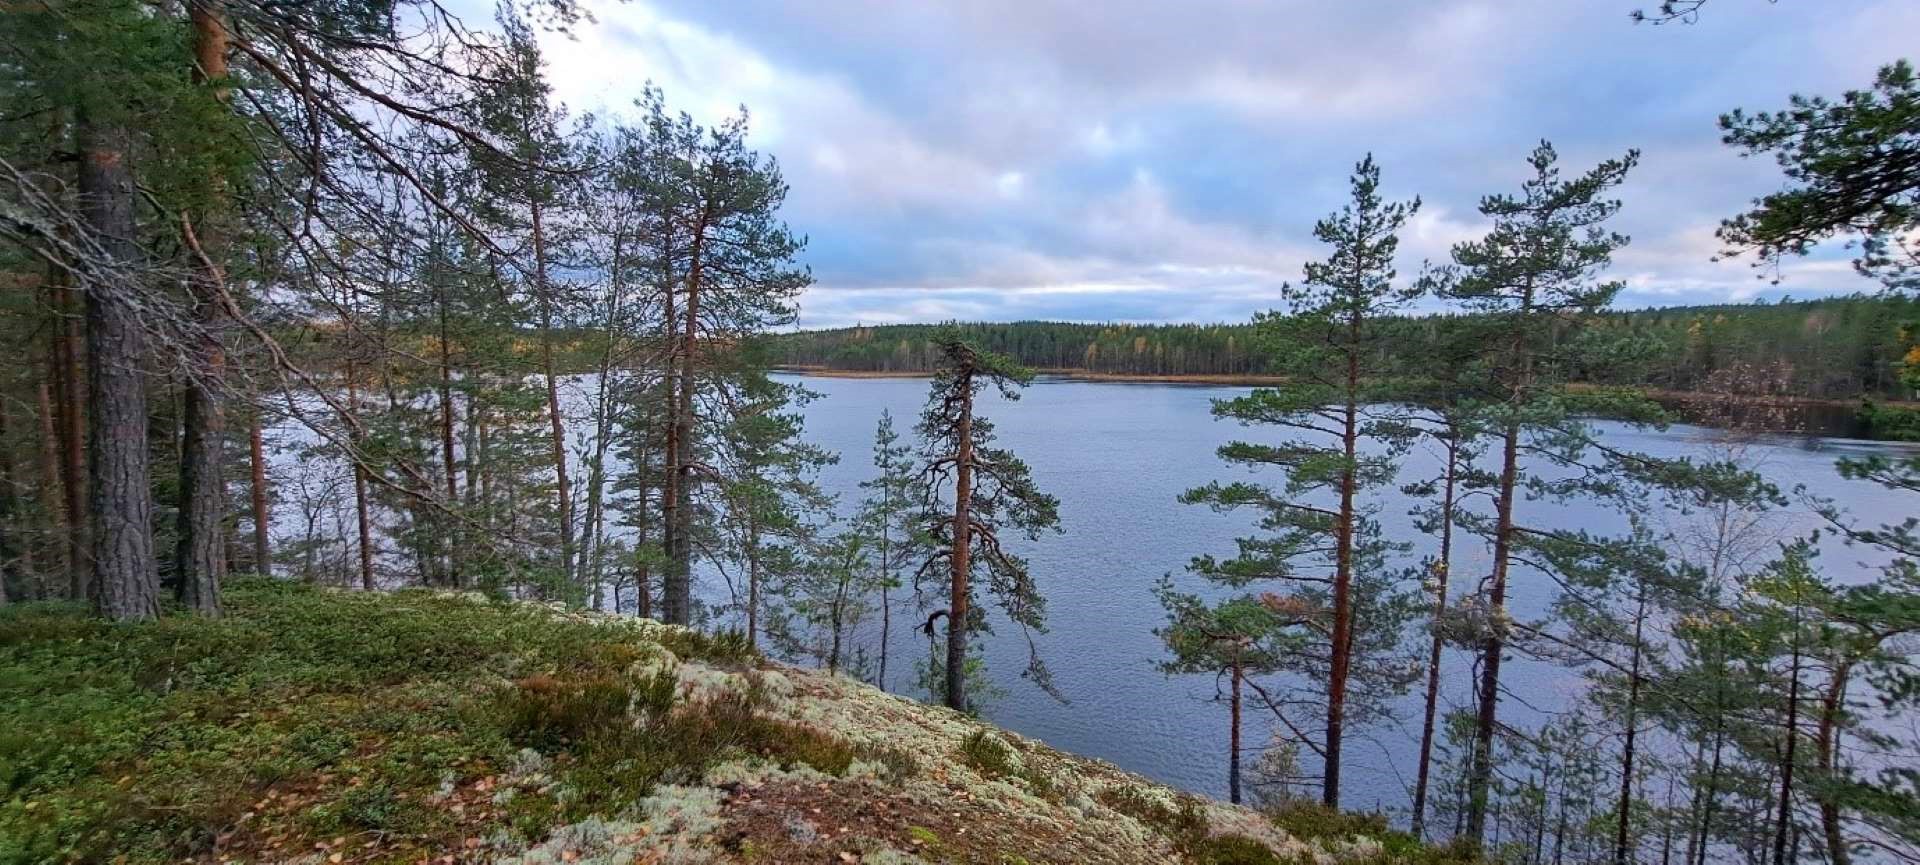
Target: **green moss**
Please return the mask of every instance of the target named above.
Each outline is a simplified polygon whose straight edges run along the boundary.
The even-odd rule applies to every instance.
[[[988,780],[929,825],[852,849],[871,862],[1017,861],[1024,840],[1074,847],[1090,861],[1127,861],[1136,852],[1160,861],[1265,862],[1244,841],[1286,847],[1286,838],[1260,815],[1183,796],[1105,766],[1071,758],[840,678],[766,670],[743,639],[462,595],[335,592],[276,582],[241,580],[231,584],[222,621],[180,616],[134,625],[109,625],[68,604],[0,607],[0,864],[116,861],[130,865],[208,859],[216,841],[236,861],[282,861],[312,856],[317,843],[348,836],[355,860],[412,862],[470,850],[469,839],[487,839],[473,856],[504,861],[672,861],[722,855],[714,845],[741,832],[721,790],[766,783],[790,790],[947,803],[949,777],[927,767],[960,764]],[[1298,810],[1273,815],[1274,823],[1347,861],[1448,862],[1372,818]],[[949,825],[995,826],[996,833],[961,833]]]
[[[673,713],[672,671],[636,677],[627,671],[659,657],[662,645],[676,658],[751,665],[757,657],[739,636],[707,636],[664,626],[567,616],[540,608],[417,591],[380,595],[336,592],[280,582],[240,579],[227,588],[227,618],[211,621],[181,615],[138,625],[105,624],[72,605],[22,605],[0,609],[0,862],[167,861],[207,852],[216,831],[236,824],[271,789],[298,791],[299,801],[255,818],[283,822],[271,830],[300,836],[366,831],[419,851],[458,841],[459,826],[428,802],[446,790],[503,772],[523,745],[557,756],[555,778],[567,796],[518,795],[509,817],[517,833],[532,837],[563,817],[630,806],[664,779],[692,776],[728,754],[746,752],[842,772],[856,755],[844,746],[778,722],[732,724],[752,716],[751,700],[702,712]]]

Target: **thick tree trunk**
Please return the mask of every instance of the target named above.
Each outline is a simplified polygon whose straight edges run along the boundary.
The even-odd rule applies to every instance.
[[[204,332],[195,337],[195,375],[186,382],[183,416],[184,434],[179,471],[181,506],[178,513],[177,586],[179,599],[189,609],[208,617],[220,615],[219,588],[225,572],[224,523],[226,504],[224,453],[225,417],[217,382],[224,380],[226,360],[219,336],[226,318],[219,294],[226,278],[219,260],[225,249],[224,231],[218,226],[218,215],[204,212],[189,216],[194,221],[186,227],[194,259],[188,284],[196,306],[196,317]],[[218,8],[206,0],[187,5],[193,38],[194,83],[213,87],[215,98],[224,102],[229,38]],[[210,200],[218,202],[221,177],[208,177]]]
[[[178,534],[176,564],[178,598],[186,608],[204,616],[218,616],[221,612],[219,594],[225,571],[223,521],[225,510],[225,488],[223,472],[223,441],[224,421],[218,399],[204,383],[188,382],[184,396],[183,429],[180,476],[182,505],[178,512]],[[220,353],[217,347],[201,356],[207,363]]]
[[[92,583],[98,612],[114,620],[149,619],[159,615],[158,569],[151,532],[153,506],[148,467],[147,432],[148,416],[144,361],[146,339],[138,319],[140,312],[129,304],[124,285],[115,290],[86,291],[91,481],[88,500],[92,517]],[[97,243],[116,264],[131,267],[136,264],[134,185],[125,161],[126,141],[122,133],[83,123],[79,186],[83,216]]]
[[[1441,664],[1444,640],[1436,626],[1430,642],[1422,733],[1412,811],[1411,834],[1424,841],[1427,803],[1440,683]],[[1459,428],[1449,420],[1446,443],[1446,464],[1444,469],[1440,518],[1440,547],[1434,566],[1435,588],[1434,625],[1444,617],[1448,601],[1453,523],[1460,451]]]
[[[955,499],[952,546],[950,555],[951,593],[948,621],[945,703],[948,707],[961,712],[967,711],[965,681],[970,595],[971,502],[974,458],[972,435],[972,371],[963,371],[954,387],[962,394],[957,436]]]

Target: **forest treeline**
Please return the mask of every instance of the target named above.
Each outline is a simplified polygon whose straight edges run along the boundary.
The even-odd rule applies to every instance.
[[[1729,252],[1769,263],[1841,237],[1887,296],[1711,309],[1615,312],[1618,190],[1638,152],[1571,168],[1543,141],[1478,206],[1488,230],[1415,279],[1394,271],[1399,235],[1421,202],[1391,196],[1371,155],[1354,166],[1348,204],[1311,227],[1325,251],[1249,326],[1134,328],[1039,324],[786,335],[811,276],[777,161],[753,148],[746,114],[700,124],[653,87],[610,116],[572,114],[549,88],[538,33],[588,25],[571,0],[502,6],[490,26],[471,26],[441,3],[55,0],[0,10],[0,331],[19,353],[0,377],[0,604],[61,604],[119,622],[222,615],[222,583],[237,571],[361,592],[416,585],[646,617],[712,632],[730,656],[797,661],[974,712],[992,695],[986,636],[1025,637],[1024,680],[1060,695],[1035,637],[1056,614],[1023,554],[1071,526],[1035,471],[998,439],[981,394],[1017,397],[1037,366],[1129,373],[1286,374],[1212,407],[1213,416],[1254,432],[1217,450],[1229,481],[1199,477],[1176,504],[1241,515],[1250,534],[1158,582],[1165,674],[1215,677],[1229,706],[1230,790],[1292,809],[1317,800],[1336,821],[1351,742],[1392,729],[1420,730],[1406,821],[1417,836],[1457,838],[1457,858],[1518,863],[1920,860],[1920,760],[1908,731],[1920,706],[1920,542],[1906,513],[1852,513],[1847,502],[1801,502],[1820,522],[1810,537],[1778,528],[1789,494],[1759,476],[1738,416],[1702,455],[1661,457],[1620,448],[1585,419],[1666,422],[1644,386],[1754,397],[1905,395],[1920,379],[1900,324],[1920,283],[1913,246],[1920,186],[1920,83],[1906,62],[1887,65],[1867,89],[1720,120],[1732,149],[1777,160],[1787,183],[1720,228]],[[44,724],[0,743],[0,783],[0,861],[206,859],[223,827],[181,823],[192,803],[114,802],[87,843],[32,807],[39,793],[86,770],[36,763]],[[770,374],[780,362],[933,372],[918,418],[878,417],[856,502],[827,494],[819,472],[842,457],[807,439],[807,388]],[[1583,685],[1569,710],[1533,725],[1515,716],[1512,662],[1521,657],[1573,670]],[[1902,494],[1920,490],[1920,455],[1843,458],[1839,474]],[[308,789],[318,799],[368,796],[336,773],[237,776],[233,790]],[[1382,530],[1386,506],[1412,508],[1434,555]],[[670,777],[622,775],[606,811],[620,815]],[[111,842],[134,823],[170,840],[128,856]],[[1608,516],[1591,526],[1555,527],[1552,508],[1574,502]],[[204,659],[156,658],[154,692]],[[1270,743],[1239,739],[1249,710],[1280,731]],[[1415,446],[1441,456],[1430,478],[1402,473]],[[926,657],[891,657],[906,628],[926,635]],[[631,732],[627,697],[589,708]],[[1522,587],[1550,604],[1533,618],[1509,606]],[[501,768],[445,765],[459,787]],[[1465,678],[1471,697],[1445,706],[1440,682]],[[8,683],[3,699],[38,705],[34,683]],[[1397,717],[1401,696],[1424,696],[1420,719]],[[1888,424],[1920,431],[1915,413],[1894,406]],[[554,813],[527,813],[528,832],[548,833]],[[1867,555],[1820,558],[1823,540]],[[1664,15],[1694,15],[1698,1],[1661,4]]]
[[[1597,385],[1626,385],[1677,391],[1715,392],[1735,371],[1770,370],[1769,395],[1823,400],[1912,399],[1914,393],[1900,381],[1900,371],[1915,343],[1909,327],[1920,315],[1920,303],[1904,295],[1858,294],[1820,299],[1604,311],[1580,326],[1629,343],[1637,354],[1632,358],[1576,371],[1576,380]],[[1284,374],[1280,353],[1250,324],[1092,324],[1042,321],[955,324],[968,340],[1037,368],[1139,376],[1252,376]],[[772,357],[784,365],[862,372],[927,372],[938,361],[930,340],[938,325],[900,324],[802,331],[771,337]],[[1429,315],[1397,315],[1381,322],[1384,356],[1396,370],[1416,369],[1480,325],[1467,313],[1446,312]]]

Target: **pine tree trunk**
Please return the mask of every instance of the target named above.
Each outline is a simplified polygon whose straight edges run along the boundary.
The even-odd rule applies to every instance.
[[[219,295],[226,277],[218,260],[225,248],[223,231],[217,226],[218,215],[196,214],[186,228],[194,258],[188,285],[196,307],[196,319],[204,332],[195,337],[195,374],[186,381],[183,416],[184,436],[179,471],[180,493],[183,504],[178,513],[177,586],[179,599],[187,608],[207,617],[220,615],[219,591],[225,570],[223,522],[226,508],[224,453],[225,417],[217,383],[225,378],[226,358],[219,338],[226,318]],[[188,5],[193,41],[194,83],[214,87],[216,98],[224,102],[229,37],[213,0],[201,0]],[[222,180],[216,175],[209,178],[209,190],[217,190]]]
[[[454,508],[459,499],[457,455],[455,448],[455,409],[453,397],[453,376],[451,364],[449,320],[445,284],[436,279],[435,290],[439,344],[438,360],[439,372],[438,391],[442,465],[447,508]],[[450,516],[446,521],[448,530],[441,541],[447,545],[449,582],[457,587],[463,584],[459,522]]]
[[[1788,840],[1791,823],[1791,802],[1796,756],[1800,679],[1801,652],[1798,633],[1799,623],[1796,618],[1790,670],[1790,683],[1786,709],[1785,738],[1774,845],[1774,865],[1787,865]]]
[[[1497,706],[1499,694],[1499,673],[1505,642],[1500,622],[1489,622],[1491,631],[1485,636],[1468,795],[1467,836],[1478,845],[1484,843],[1488,798],[1491,780],[1493,740],[1497,722]],[[1497,504],[1497,518],[1488,609],[1492,616],[1504,615],[1508,573],[1514,527],[1513,514],[1516,493],[1519,429],[1510,423],[1503,437],[1503,452]]]
[[[151,532],[153,508],[147,449],[147,397],[144,367],[145,336],[138,321],[139,312],[120,294],[127,286],[86,292],[90,456],[91,480],[88,503],[92,517],[92,588],[97,612],[116,620],[151,619],[159,615],[158,569]],[[83,216],[96,242],[113,262],[130,270],[137,265],[133,180],[125,163],[126,138],[116,130],[96,127],[81,121],[80,197]]]
[[[1422,733],[1412,811],[1411,834],[1424,841],[1427,803],[1440,682],[1441,663],[1444,640],[1436,628],[1430,643]],[[1460,449],[1459,428],[1449,420],[1440,515],[1441,542],[1435,566],[1435,625],[1444,617],[1448,601],[1452,537]]]
[[[1333,620],[1330,638],[1331,645],[1322,804],[1338,808],[1346,694],[1351,662],[1353,631],[1351,590],[1352,578],[1356,480],[1354,464],[1357,458],[1358,418],[1359,359],[1355,349],[1349,348],[1347,355],[1346,386],[1342,435],[1344,465],[1341,474],[1335,578],[1332,592]],[[1358,345],[1360,322],[1357,315],[1349,319],[1349,346]]]
[[[71,579],[73,564],[70,558],[71,551],[65,540],[67,528],[63,507],[64,495],[61,471],[58,425],[50,384],[57,375],[57,367],[50,362],[36,388],[36,404],[39,426],[39,488],[40,508],[49,529],[50,547],[54,557],[54,572],[39,576],[36,596],[41,599],[52,597],[54,592],[52,581],[56,577],[64,584]]]
[[[221,614],[219,595],[225,572],[223,521],[225,510],[225,488],[222,464],[224,421],[218,399],[207,385],[190,381],[185,387],[183,416],[184,434],[181,457],[180,477],[182,506],[178,512],[178,534],[176,564],[178,598],[186,608],[206,617]],[[219,349],[200,355],[203,361],[210,362]]]
[[[31,578],[31,541],[20,521],[19,495],[12,450],[9,424],[11,412],[9,403],[0,402],[0,606],[8,603],[11,597],[8,590],[9,575],[14,576],[23,588]]]
[[[1690,865],[1705,865],[1717,804],[1726,738],[1724,713],[1715,712],[1712,733],[1712,756],[1705,785],[1695,791],[1700,801],[1698,811],[1699,817],[1696,826],[1690,828],[1690,837],[1687,861]],[[1719,674],[1715,680],[1717,689],[1724,689],[1726,681],[1723,647],[1716,644],[1714,658]],[[1716,694],[1715,706],[1724,705],[1724,691]]]
[[[1845,710],[1844,691],[1851,674],[1852,662],[1843,662],[1836,665],[1821,701],[1821,713],[1816,736],[1817,761],[1823,775],[1831,781],[1842,778],[1838,764],[1838,727],[1841,713]],[[1841,809],[1830,794],[1822,794],[1818,798],[1823,833],[1828,850],[1828,860],[1831,865],[1849,865],[1851,858],[1843,832]]]
[[[1518,453],[1521,431],[1517,422],[1509,420],[1503,430],[1501,467],[1496,505],[1497,513],[1488,603],[1489,629],[1484,645],[1469,789],[1467,832],[1476,847],[1483,847],[1487,802],[1492,772],[1492,751],[1497,722],[1499,675],[1505,647],[1505,605],[1515,529],[1514,514],[1519,476]],[[1533,356],[1523,333],[1514,333],[1509,351],[1518,368],[1509,392],[1512,407],[1517,407],[1529,399],[1532,382]],[[1524,289],[1519,313],[1522,321],[1532,314],[1533,287],[1530,282]]]
[[[1242,767],[1241,763],[1242,697],[1243,668],[1241,660],[1241,646],[1236,643],[1231,666],[1230,711],[1229,791],[1231,804],[1240,804],[1242,800]]]
[[[690,246],[689,269],[684,291],[683,330],[679,347],[681,364],[677,384],[679,389],[673,434],[675,465],[671,472],[675,497],[668,518],[671,543],[668,551],[670,563],[664,595],[666,619],[669,623],[689,624],[691,616],[691,532],[692,524],[691,501],[692,469],[688,455],[693,443],[693,414],[697,384],[695,372],[698,352],[698,320],[704,271],[703,250],[706,225],[704,220],[694,226]]]
[[[88,378],[81,360],[86,344],[86,312],[83,294],[70,287],[61,289],[60,314],[65,320],[56,325],[55,349],[60,397],[57,402],[60,422],[68,546],[68,599],[90,603],[95,597],[92,557],[92,529],[88,507],[91,487],[87,458],[87,428],[89,421]]]
[[[269,506],[264,435],[257,408],[249,420],[248,428],[251,483],[250,487],[253,528],[253,553],[255,569],[261,576],[271,576],[273,572],[273,561],[270,538],[271,516]]]
[[[893,521],[891,484],[883,488],[883,516],[881,527],[879,563],[882,571],[882,579],[880,592],[882,620],[876,686],[883,691],[887,691],[887,676],[891,623],[891,606],[889,589],[893,574],[891,542],[891,529]]]
[[[1661,865],[1671,865],[1671,858],[1674,847],[1674,805],[1675,781],[1670,775],[1665,803],[1665,809],[1666,813],[1662,828],[1661,858]]]
[[[746,550],[747,558],[747,620],[746,635],[749,647],[758,648],[758,616],[760,605],[760,563],[759,534],[752,515],[748,519]]]
[[[1637,715],[1643,654],[1642,639],[1646,608],[1645,590],[1642,586],[1636,612],[1627,703],[1625,707],[1623,752],[1622,757],[1622,781],[1619,795],[1614,860],[1616,865],[1628,865],[1630,852],[1632,788],[1636,757]]]
[[[836,586],[836,592],[831,608],[830,618],[831,640],[828,661],[828,669],[830,674],[838,675],[843,645],[845,612],[847,585],[851,570],[843,572]]]
[[[651,569],[643,555],[651,539],[651,530],[654,519],[654,511],[650,508],[646,472],[650,462],[650,455],[643,444],[635,450],[634,468],[643,480],[635,496],[635,524],[634,553],[637,560],[634,571],[635,603],[635,614],[642,618],[651,618],[653,614],[651,591],[652,576]]]
[[[591,609],[598,611],[604,608],[605,536],[605,517],[606,457],[613,433],[610,379],[612,375],[612,340],[616,339],[611,326],[612,316],[610,312],[608,333],[604,336],[609,342],[602,355],[596,389],[594,420],[594,438],[589,456],[583,562],[580,568],[589,586],[589,601]]]
[[[663,384],[668,410],[664,418],[661,512],[662,548],[667,559],[661,587],[661,620],[670,623],[683,623],[688,616],[679,599],[685,594],[683,584],[689,578],[681,569],[681,538],[680,515],[682,504],[680,482],[681,454],[682,406],[679,396],[680,356],[684,350],[680,340],[672,273],[668,267],[663,288],[664,334],[667,347],[666,368]]]
[[[355,451],[351,456],[354,487],[360,580],[362,591],[372,591],[376,589],[374,569],[372,531],[366,472],[363,463],[364,456],[359,451],[360,442],[356,434],[351,444]],[[350,353],[356,349],[349,344],[346,368],[348,411],[358,414],[359,402],[356,365]],[[351,323],[348,328],[349,335],[354,331]]]
[[[541,310],[542,340],[542,361],[552,441],[552,453],[556,478],[557,512],[560,533],[562,582],[570,584],[573,578],[571,570],[575,555],[575,542],[565,434],[557,383],[557,374],[553,351],[553,322],[542,208],[536,200],[531,209],[531,220],[536,289]]]
[[[965,687],[965,669],[970,596],[971,499],[973,466],[972,413],[973,373],[963,369],[954,385],[962,396],[957,434],[956,473],[952,549],[950,554],[951,576],[951,595],[948,619],[945,704],[960,713],[967,711]]]

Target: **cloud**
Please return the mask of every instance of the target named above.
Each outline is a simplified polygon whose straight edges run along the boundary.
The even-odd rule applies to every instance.
[[[1690,27],[1633,27],[1625,16],[1632,3],[1553,4],[1521,0],[1383,0],[1367,3],[1119,0],[1094,6],[1062,0],[834,0],[795,5],[775,0],[591,0],[598,21],[546,46],[555,88],[577,107],[618,113],[649,79],[665,88],[670,104],[709,122],[750,106],[756,146],[779,157],[792,187],[786,219],[812,240],[806,257],[819,282],[802,300],[808,324],[968,318],[1060,317],[1081,320],[1233,320],[1272,306],[1305,259],[1321,255],[1310,226],[1343,203],[1351,164],[1371,151],[1383,166],[1387,195],[1426,202],[1404,234],[1400,268],[1405,277],[1485,229],[1476,207],[1480,195],[1518,190],[1532,143],[1553,138],[1569,173],[1639,146],[1644,160],[1624,188],[1619,229],[1635,236],[1612,275],[1627,281],[1625,304],[1688,303],[1870,289],[1832,253],[1790,264],[1775,287],[1741,261],[1714,262],[1713,225],[1781,182],[1769,160],[1741,158],[1719,143],[1714,116],[1733,107],[1775,108],[1790,94],[1864,86],[1920,23],[1920,7],[1898,0],[1846,4],[1733,4]]]

